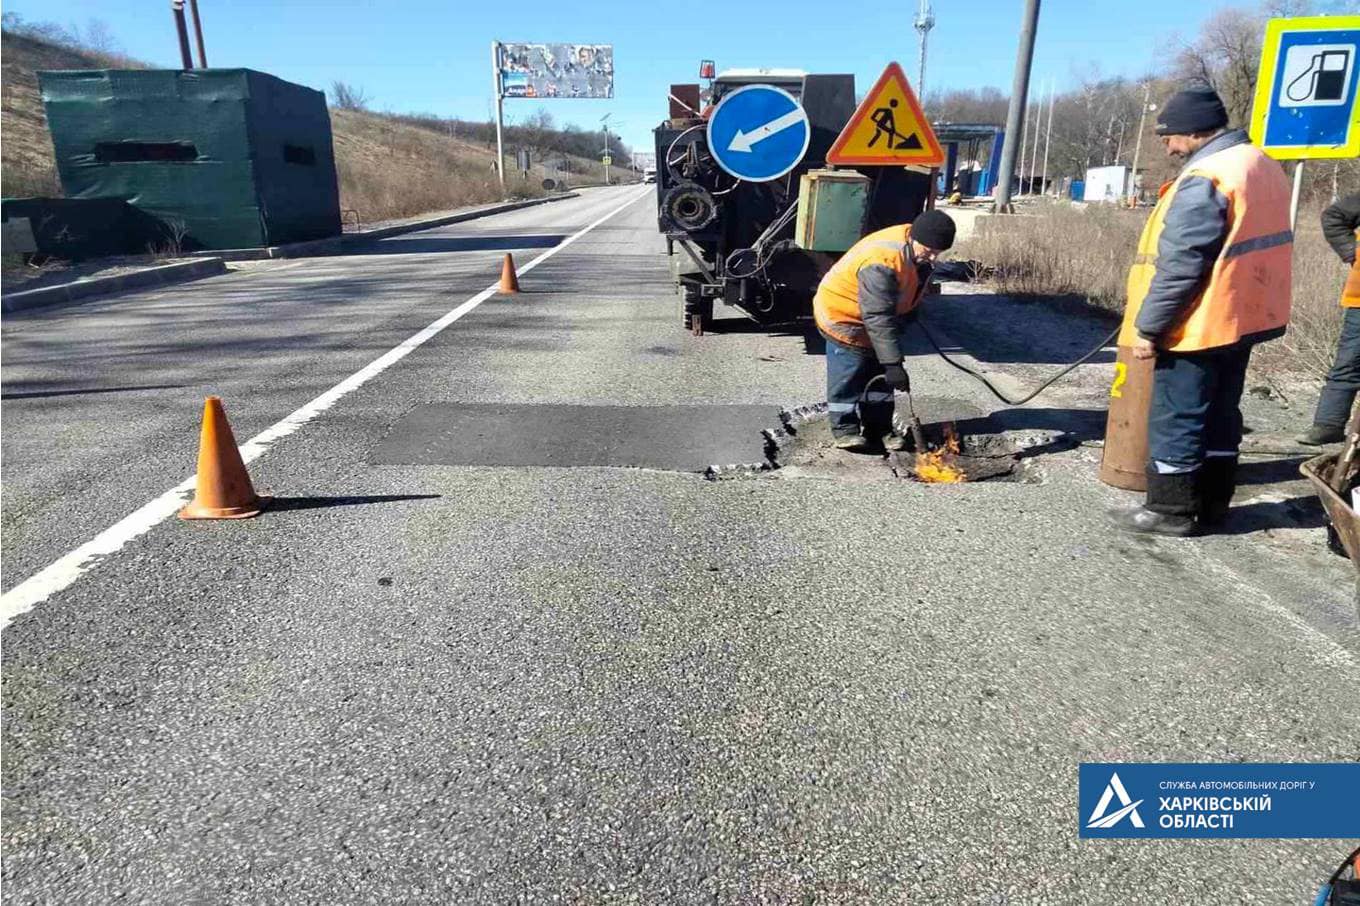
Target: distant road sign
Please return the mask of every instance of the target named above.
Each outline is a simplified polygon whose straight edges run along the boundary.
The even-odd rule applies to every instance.
[[[1360,16],[1315,16],[1271,19],[1267,25],[1250,128],[1251,140],[1276,159],[1351,158],[1360,154]]]
[[[863,100],[827,154],[826,163],[836,165],[910,165],[939,166],[944,160],[944,154],[899,64],[892,61]]]
[[[794,168],[806,154],[811,135],[807,114],[795,98],[785,90],[770,85],[756,84],[740,88],[724,96],[710,117],[707,129],[709,151],[722,169],[740,179],[755,182],[769,181],[784,175]]]

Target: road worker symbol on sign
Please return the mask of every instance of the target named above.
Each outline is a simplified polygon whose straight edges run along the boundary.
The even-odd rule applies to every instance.
[[[826,158],[828,165],[908,165],[939,166],[945,156],[900,66],[896,63],[891,63],[861,103],[834,143]]]
[[[906,136],[900,135],[896,129],[893,111],[897,106],[899,102],[895,97],[889,100],[888,106],[875,109],[871,118],[876,127],[875,134],[868,140],[868,147],[874,147],[880,136],[887,136],[887,141],[885,147],[889,149],[903,149],[918,150],[922,148],[919,136],[914,133]]]

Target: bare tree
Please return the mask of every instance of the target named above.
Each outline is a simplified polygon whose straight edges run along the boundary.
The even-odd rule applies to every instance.
[[[336,79],[332,84],[333,102],[337,108],[345,110],[367,110],[369,105],[369,98],[361,88]]]
[[[102,19],[90,18],[81,34],[82,43],[91,50],[107,55],[118,54],[122,52],[108,23]]]
[[[1254,98],[1256,75],[1260,58],[1266,11],[1224,8],[1211,15],[1193,43],[1183,45],[1174,58],[1172,70],[1176,76],[1189,85],[1197,84],[1213,89],[1223,100],[1233,124],[1245,124],[1249,119]]]

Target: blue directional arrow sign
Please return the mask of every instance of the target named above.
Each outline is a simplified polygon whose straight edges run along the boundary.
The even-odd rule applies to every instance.
[[[796,99],[786,91],[770,85],[749,85],[731,92],[722,99],[709,120],[707,136],[710,153],[722,169],[740,179],[757,182],[773,180],[789,172],[802,160],[808,148],[811,132],[806,113]]]

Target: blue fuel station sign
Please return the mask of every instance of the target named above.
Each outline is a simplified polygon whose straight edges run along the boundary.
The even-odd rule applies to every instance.
[[[1360,16],[1315,16],[1269,20],[1266,32],[1251,123],[1252,141],[1276,159],[1349,158],[1360,154]]]

